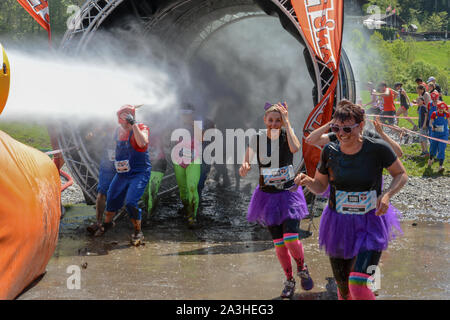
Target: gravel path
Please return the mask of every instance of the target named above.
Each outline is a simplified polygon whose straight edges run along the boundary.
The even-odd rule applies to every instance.
[[[425,220],[450,222],[450,192],[448,191],[450,187],[450,177],[425,178],[421,177],[410,177],[406,185],[392,200],[393,205],[397,207],[403,214],[403,219],[410,220]],[[62,194],[62,205],[82,203],[86,203],[80,187],[79,187],[75,181],[73,185],[65,190]],[[390,176],[385,176],[384,184],[387,188],[392,180]],[[67,167],[63,166],[63,171],[70,173]],[[62,178],[62,184],[66,180]]]

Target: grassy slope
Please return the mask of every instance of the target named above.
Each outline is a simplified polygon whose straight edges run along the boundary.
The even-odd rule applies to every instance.
[[[36,124],[29,123],[11,122],[5,122],[0,120],[0,129],[15,139],[23,143],[31,146],[38,149],[43,150],[49,150],[52,148],[47,130],[44,126]]]
[[[446,70],[446,74],[450,82],[450,41],[435,41],[431,42],[423,41],[421,42],[414,42],[414,46],[417,48],[416,60],[426,62],[433,65],[437,67],[441,70]]]

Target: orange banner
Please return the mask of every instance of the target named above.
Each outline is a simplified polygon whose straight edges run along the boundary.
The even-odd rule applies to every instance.
[[[50,38],[51,33],[50,24],[50,20],[49,9],[47,0],[17,0],[22,7],[45,29],[48,33]]]
[[[290,0],[293,6],[306,43],[314,54],[316,60],[326,65],[333,75],[329,80],[330,84],[322,99],[310,114],[304,126],[304,133],[302,150],[308,175],[314,176],[316,167],[320,159],[320,155],[321,151],[318,147],[310,145],[305,142],[305,138],[312,131],[327,123],[331,119],[335,93],[338,78],[343,29],[343,0]],[[321,81],[323,86],[326,86],[326,81]]]

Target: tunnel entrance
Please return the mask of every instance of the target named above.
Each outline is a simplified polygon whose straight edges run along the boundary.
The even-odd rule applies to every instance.
[[[235,48],[239,43],[232,40],[233,33],[239,38],[237,32],[251,36],[247,29],[256,30],[267,37],[276,28],[274,24],[288,32],[283,33],[283,43],[294,42],[289,46],[296,46],[296,61],[300,58],[301,62],[295,61],[285,64],[289,57],[284,57],[268,43],[269,50],[272,54],[260,54],[254,60],[254,69],[263,69],[271,65],[291,66],[292,77],[280,78],[281,83],[291,83],[297,75],[299,83],[310,83],[309,87],[289,90],[295,97],[291,100],[303,100],[305,106],[297,112],[293,112],[292,119],[299,135],[306,117],[327,90],[332,73],[326,66],[319,63],[314,59],[311,52],[305,47],[303,37],[290,1],[286,0],[126,0],[90,0],[82,7],[76,28],[67,31],[61,45],[61,50],[75,54],[87,51],[95,51],[95,39],[105,31],[119,30],[122,35],[127,33],[130,37],[124,37],[124,41],[132,41],[132,35],[137,31],[157,40],[162,47],[170,48],[171,52],[186,60],[193,70],[205,70],[199,67],[208,64],[209,70],[218,70],[214,55],[217,51],[213,50],[224,36],[228,41],[229,46]],[[83,190],[88,203],[95,202],[99,162],[98,155],[92,154],[78,128],[65,128],[64,134],[59,135],[60,146],[65,150],[64,157],[76,180]],[[199,101],[194,101],[204,112],[207,107],[208,114],[221,118],[220,114],[225,112],[217,102],[213,108],[205,102],[217,101],[217,95],[208,96],[211,86],[229,83],[233,76],[231,69],[214,75],[208,74],[210,81],[205,75],[197,74],[198,78],[202,80],[204,87]],[[344,50],[342,52],[339,79],[336,92],[336,99],[346,98],[355,101],[355,93],[352,68]],[[176,189],[176,182],[169,166],[161,186],[160,195],[169,193]],[[281,95],[277,97],[261,97],[261,99],[282,99],[287,97]],[[224,127],[242,127],[239,123],[235,125],[223,123]],[[250,99],[245,105],[255,105]],[[227,105],[233,105],[232,99]],[[240,50],[229,50],[235,53]],[[297,167],[301,165],[299,158]]]

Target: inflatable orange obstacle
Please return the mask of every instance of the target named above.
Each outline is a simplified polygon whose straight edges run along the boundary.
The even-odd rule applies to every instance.
[[[7,55],[1,44],[0,45],[0,114],[1,114],[6,104],[8,97],[9,93],[10,81],[10,67]]]
[[[0,130],[0,271],[0,299],[14,299],[34,280],[45,272],[45,268],[55,249],[57,243],[61,210],[60,204],[61,198],[61,186],[59,174],[55,165],[47,155],[33,148],[16,141]]]

